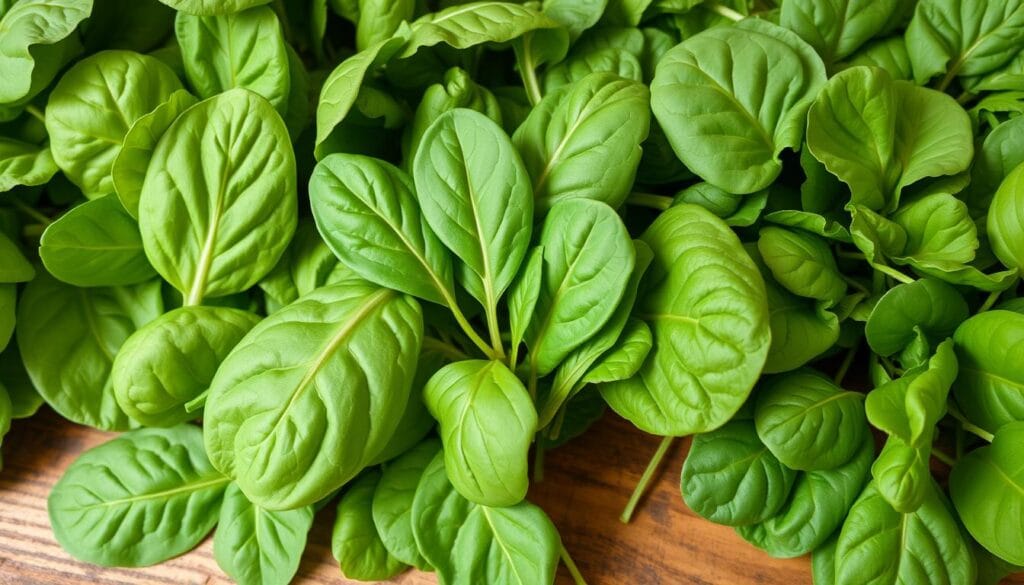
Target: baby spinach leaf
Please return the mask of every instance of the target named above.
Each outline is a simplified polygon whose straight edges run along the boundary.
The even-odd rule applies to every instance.
[[[683,499],[694,512],[714,522],[731,526],[740,526],[760,523],[774,516],[785,505],[797,474],[782,464],[759,439],[752,421],[733,421],[716,430],[695,436],[683,467],[681,483]]]
[[[239,12],[214,16],[197,16],[182,12],[176,17],[175,30],[188,80],[200,98],[208,98],[233,88],[245,88],[265,98],[281,113],[285,113],[290,87],[290,73],[286,46],[277,16],[269,7],[255,7]]]
[[[525,500],[509,507],[493,508],[473,503],[459,495],[450,482],[445,470],[445,456],[439,452],[424,471],[417,487],[412,509],[413,532],[421,553],[437,573],[440,581],[454,585],[477,583],[500,583],[514,585],[528,585],[553,582],[559,557],[560,539],[557,530],[541,509]]]
[[[58,169],[48,145],[40,145],[4,136],[0,140],[0,193],[7,192],[19,186],[34,186],[47,183],[57,173]]]
[[[461,260],[456,272],[457,279],[490,314],[496,311],[497,301],[512,281],[528,248],[532,226],[533,203],[529,177],[509,138],[497,124],[481,113],[465,109],[454,109],[440,116],[427,130],[413,164],[415,184],[423,215],[440,240]]]
[[[311,505],[285,511],[269,511],[252,504],[235,484],[229,484],[225,492],[217,528],[214,537],[214,555],[218,565],[227,575],[241,585],[284,584],[291,582],[297,572],[302,554],[305,548],[308,533],[313,521],[313,510]]]
[[[558,24],[531,6],[492,0],[484,0],[460,5],[454,5],[434,13],[425,15],[412,23],[408,43],[398,58],[410,57],[422,48],[444,43],[459,50],[489,42],[499,43],[509,41],[535,29],[554,28]]]
[[[620,338],[612,348],[597,361],[581,381],[587,384],[598,384],[629,379],[641,368],[653,344],[653,338],[649,327],[645,322],[635,319],[630,319],[623,330]]]
[[[196,426],[183,425],[167,429],[144,429],[133,431],[85,452],[66,471],[48,496],[48,511],[54,533],[62,547],[78,559],[103,566],[137,567],[151,565],[179,555],[195,547],[216,524],[223,494],[229,480],[211,466],[204,453],[201,430]]]
[[[189,412],[185,405],[208,389],[218,366],[241,339],[260,319],[247,311],[224,307],[187,306],[168,312],[134,332],[123,344],[114,358],[111,376],[112,389],[118,404],[132,419],[146,426],[172,426],[197,417],[198,413]]]
[[[35,387],[52,408],[69,420],[105,430],[125,430],[135,425],[116,402],[110,379],[114,357],[125,340],[135,331],[161,314],[163,307],[159,283],[154,281],[128,287],[100,288],[73,288],[41,272],[24,290],[19,301],[17,339],[25,367]]]
[[[416,2],[412,0],[359,0],[359,17],[356,23],[356,35],[355,42],[357,50],[363,50],[390,38],[404,21],[412,21],[416,11]]]
[[[543,271],[543,246],[533,248],[526,260],[521,266],[519,273],[509,288],[508,302],[510,329],[510,344],[513,349],[513,355],[517,355],[518,348],[523,341],[529,324],[534,314],[542,283]]]
[[[0,283],[17,283],[30,281],[35,277],[36,271],[26,258],[16,243],[0,231]]]
[[[260,288],[264,292],[268,313],[273,312],[322,286],[358,277],[345,266],[339,263],[336,257],[321,238],[314,223],[308,220],[300,220],[293,239],[273,270],[258,283]]]
[[[910,344],[917,335],[926,335],[928,339],[936,341],[949,337],[968,316],[968,307],[960,293],[951,286],[936,280],[926,278],[911,283],[897,285],[884,294],[875,305],[865,326],[865,337],[872,350],[883,357],[893,355]]]
[[[285,125],[267,101],[250,91],[236,88],[191,107],[171,125],[156,147],[141,191],[139,222],[146,254],[156,271],[184,295],[186,304],[197,304],[205,297],[226,296],[250,288],[273,268],[295,230],[297,216],[295,161]]]
[[[913,81],[913,69],[905,40],[902,35],[898,35],[870,42],[850,57],[841,67],[864,66],[874,67],[882,69],[889,73],[894,79]]]
[[[851,189],[853,203],[875,210],[892,210],[898,206],[900,195],[905,188],[923,179],[956,174],[967,169],[974,152],[969,118],[953,99],[939,92],[892,79],[884,70],[870,67],[854,67],[838,73],[824,87],[808,111],[807,144],[812,154]]]
[[[50,94],[46,110],[46,126],[54,159],[63,172],[88,198],[97,198],[115,191],[110,169],[133,123],[165,102],[173,92],[183,88],[171,69],[155,58],[128,51],[104,51],[80,61],[64,75]]]
[[[39,255],[47,270],[60,280],[78,286],[115,286],[133,284],[153,278],[156,274],[145,255],[138,225],[134,219],[124,208],[116,195],[111,194],[81,204],[47,227],[40,241]]]
[[[425,469],[440,451],[441,445],[437,439],[427,439],[405,453],[385,467],[373,495],[372,504],[373,521],[381,541],[391,556],[401,562],[425,570],[429,570],[429,566],[419,551],[413,534],[412,507],[417,487]]]
[[[754,420],[759,438],[783,464],[792,469],[810,471],[833,469],[847,463],[861,448],[864,438],[869,435],[864,412],[863,395],[856,392],[844,391],[822,375],[810,370],[804,370],[770,378],[757,391]]]
[[[909,514],[902,514],[893,509],[880,494],[874,483],[869,484],[852,508],[842,528],[835,551],[836,583],[858,582],[867,585],[887,585],[917,581],[928,582],[972,583],[977,569],[966,539],[934,482],[929,477],[926,500],[917,511]]]
[[[161,137],[175,120],[188,108],[197,103],[197,99],[185,90],[178,90],[171,94],[168,100],[137,120],[132,125],[125,136],[121,149],[113,161],[111,171],[112,184],[125,208],[133,217],[137,218],[143,183],[154,151]]]
[[[1016,117],[995,127],[985,138],[981,146],[977,149],[976,156],[971,168],[971,180],[964,193],[960,194],[970,208],[972,217],[984,217],[991,205],[992,198],[1002,182],[1015,168],[1024,162],[1024,117]]]
[[[771,343],[766,359],[764,369],[764,373],[776,373],[790,371],[806,364],[826,351],[836,343],[840,334],[840,324],[836,314],[822,307],[820,303],[791,294],[773,281],[766,278],[765,283],[767,303],[770,308],[769,319],[769,326],[771,334]]]
[[[408,567],[391,555],[381,539],[373,520],[371,508],[371,503],[381,477],[380,471],[370,470],[356,479],[339,500],[335,522],[333,527],[331,548],[335,559],[339,562],[342,572],[346,577],[362,581],[387,581]]]
[[[257,6],[267,4],[272,0],[159,0],[163,3],[173,8],[181,13],[204,16],[223,15],[239,12]]]
[[[530,396],[523,384],[501,361],[467,360],[453,363],[440,369],[428,382],[424,390],[424,399],[431,413],[439,422],[447,472],[455,489],[472,502],[489,506],[511,506],[525,498],[528,482],[528,450],[537,427],[537,415]],[[499,435],[490,431],[499,426],[503,429]]]
[[[944,89],[956,76],[975,76],[991,72],[1006,63],[1019,52],[1018,38],[1024,27],[1024,4],[1018,0],[978,3],[967,0],[922,0],[917,3],[915,12],[906,32],[907,43],[916,81],[921,85],[937,75],[946,73],[939,86]]]
[[[782,167],[778,157],[785,148],[796,148],[802,140],[806,109],[825,81],[825,72],[821,60],[808,45],[791,32],[763,21],[747,20],[734,27],[713,28],[685,40],[662,58],[651,86],[653,111],[678,157],[701,178],[727,191],[738,194],[752,193],[768,186],[778,177]]]
[[[1005,178],[993,198],[988,211],[988,236],[994,252],[1001,262],[1008,267],[1024,270],[1024,224],[1018,212],[1024,204],[1024,164],[1020,164]]]
[[[897,263],[929,264],[946,263],[965,264],[974,260],[976,251],[979,246],[977,229],[969,214],[966,204],[950,194],[940,193],[926,196],[903,206],[889,218],[903,228],[907,235],[907,241],[901,256],[894,258]]]
[[[733,232],[719,219],[698,206],[685,204],[672,207],[658,217],[641,239],[654,251],[654,259],[642,282],[644,292],[638,297],[634,315],[650,325],[655,343],[641,370],[632,379],[599,386],[603,395],[613,409],[645,431],[665,435],[682,435],[714,429],[728,420],[745,401],[764,364],[770,344],[769,321],[763,279]]]
[[[0,351],[0,383],[5,389],[12,406],[11,415],[12,419],[20,419],[29,417],[36,413],[44,401],[35,388],[26,371],[16,343],[10,343],[4,350]]]
[[[395,432],[391,436],[383,449],[370,461],[369,466],[387,463],[410,450],[424,439],[436,426],[436,421],[430,413],[424,400],[423,390],[431,377],[446,364],[452,361],[453,357],[440,350],[432,338],[425,338],[419,358],[409,396]]]
[[[827,243],[819,237],[806,232],[771,226],[761,228],[757,246],[762,259],[771,272],[776,281],[795,294],[825,302],[833,306],[845,295],[847,286],[836,264],[835,259]]]
[[[611,74],[626,80],[631,80],[639,82],[644,80],[642,65],[636,56],[624,49],[613,47],[605,47],[586,51],[573,51],[567,59],[552,66],[545,72],[544,79],[545,92],[552,92],[566,86],[578,83],[590,75],[596,73],[604,73]]]
[[[376,283],[440,304],[454,305],[454,283],[450,254],[422,217],[411,180],[403,171],[383,161],[359,155],[333,154],[323,159],[317,166],[310,181],[310,200],[313,213],[322,234],[334,254],[361,276]]]
[[[853,504],[862,491],[869,477],[870,466],[875,454],[873,437],[865,433],[855,454],[850,461],[833,469],[803,472],[797,476],[789,499],[777,515],[757,524],[737,527],[737,531],[744,539],[777,558],[790,558],[800,556],[816,550],[840,527]]]
[[[351,281],[318,289],[263,320],[234,348],[218,369],[211,385],[204,417],[206,447],[215,466],[235,479],[250,501],[268,509],[287,509],[315,503],[351,479],[384,448],[399,421],[407,402],[422,334],[422,316],[416,301],[388,290]]]
[[[0,48],[0,76],[4,81],[0,90],[0,104],[17,102],[29,95],[38,83],[33,79],[41,65],[35,61],[41,56],[35,49],[49,45],[54,45],[71,35],[82,21],[88,18],[93,8],[93,0],[19,0],[8,4],[7,10],[0,10],[0,28],[5,38]],[[47,85],[52,77],[42,84]]]
[[[1024,423],[1016,422],[1005,425],[997,431],[991,445],[980,448],[968,454],[958,461],[950,475],[950,486],[951,496],[956,509],[970,534],[983,546],[1001,559],[1017,565],[1024,564],[1024,532],[1021,528],[1021,520],[1024,516],[1024,477],[1019,461],[1019,446],[1024,437]]]
[[[971,421],[993,433],[1010,422],[1024,421],[1024,372],[1021,367],[1023,357],[1020,353],[1024,346],[1024,315],[1014,312],[995,310],[978,314],[963,322],[957,329],[954,335],[956,354],[960,367],[953,391],[959,406]]]
[[[796,33],[813,47],[828,65],[852,54],[867,41],[891,28],[894,22],[905,10],[902,0],[828,0],[824,1],[806,0],[795,0],[784,3],[780,15],[780,24]]]
[[[545,212],[558,202],[571,198],[582,198],[602,201],[615,208],[621,205],[630,191],[641,156],[640,145],[647,136],[650,118],[649,91],[642,83],[617,77],[608,73],[595,73],[563,89],[549,93],[532,111],[512,138],[532,179],[537,212]]]
[[[635,264],[634,248],[626,228],[614,210],[604,203],[582,199],[570,199],[554,205],[544,222],[540,240],[544,253],[542,283],[528,334],[531,368],[541,375],[551,372],[574,350],[596,334],[612,316],[624,294]]]

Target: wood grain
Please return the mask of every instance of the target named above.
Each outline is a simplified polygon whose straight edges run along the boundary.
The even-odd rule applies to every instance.
[[[670,452],[658,482],[629,525],[620,524],[617,517],[660,439],[637,431],[615,415],[608,415],[584,436],[547,455],[545,479],[531,488],[531,499],[543,507],[558,527],[567,548],[591,585],[734,585],[739,584],[798,585],[811,583],[808,559],[774,560],[746,543],[730,529],[707,522],[687,509],[679,494],[678,481],[687,441],[679,441]],[[4,468],[0,474],[0,585],[93,583],[98,585],[187,584],[227,585],[232,582],[216,567],[209,538],[196,550],[157,566],[140,569],[99,568],[75,561],[60,548],[50,531],[45,502],[50,488],[79,453],[114,436],[70,423],[46,409],[31,419],[16,421],[3,446]],[[344,579],[330,552],[330,527],[334,514],[330,508],[321,512],[314,525],[296,582],[301,584],[344,585],[357,582]],[[430,575],[409,571],[392,582],[407,585],[433,585],[437,581]],[[560,567],[559,585],[572,583],[566,571]]]

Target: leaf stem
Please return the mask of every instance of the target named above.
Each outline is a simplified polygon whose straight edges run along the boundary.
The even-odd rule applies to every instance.
[[[668,436],[663,438],[635,488],[625,508],[620,516],[620,521],[628,524],[639,502],[645,493],[650,482],[661,465],[665,455],[677,437]]]
[[[630,205],[640,206],[662,211],[666,210],[672,206],[674,200],[670,197],[660,195],[645,193],[633,192],[626,198],[626,203]]]
[[[7,200],[19,211],[43,225],[48,227],[52,222],[52,220],[35,209],[27,205],[15,196]]]
[[[422,342],[423,349],[429,347],[448,358],[454,361],[458,361],[470,359],[462,350],[450,343],[430,336],[424,336]]]
[[[931,451],[932,456],[946,465],[950,467],[954,466],[956,462],[953,458],[937,448],[933,447]]]
[[[860,252],[851,252],[839,249],[836,250],[836,255],[841,258],[860,260],[866,260],[866,256]]]
[[[998,299],[1002,293],[1002,291],[995,291],[990,293],[978,310],[977,313],[981,313],[986,311],[990,309],[995,303]]]
[[[916,280],[895,269],[886,265],[880,264],[873,264],[872,266],[878,271],[883,273],[902,283],[907,284],[915,282]]]
[[[45,125],[45,116],[44,112],[34,105],[30,104],[26,106],[25,111],[37,119]]]
[[[536,107],[543,98],[539,83],[530,53],[530,45],[532,38],[532,33],[527,33],[522,38],[522,50],[517,53],[520,72],[528,98],[532,106]]]
[[[878,356],[881,363],[888,374],[890,378],[895,378],[900,376],[903,374],[903,370],[897,367],[886,357],[882,356]]]
[[[842,279],[848,284],[860,292],[861,292],[869,296],[870,292],[867,287],[866,287],[853,278],[846,275],[842,275]]]
[[[480,336],[471,325],[453,297],[450,297],[447,293],[443,293],[448,306],[459,326],[477,348],[486,356],[490,359],[499,359],[494,351]]]
[[[835,375],[834,382],[837,386],[840,386],[852,363],[858,348],[856,345],[848,350]]]
[[[564,545],[565,544],[560,544],[560,555],[563,562],[564,563],[573,579],[575,585],[587,585],[586,581],[580,572]]]
[[[948,405],[947,412],[954,418],[960,422],[963,429],[981,438],[990,443],[992,442],[995,435],[969,421],[964,414],[954,407]]]
[[[706,5],[711,11],[735,22],[739,22],[746,18],[746,16],[735,10],[725,6],[717,4]]]
[[[505,359],[505,354],[498,322],[496,303],[491,303],[489,307],[485,310],[488,329],[491,341],[491,346],[498,359]]]

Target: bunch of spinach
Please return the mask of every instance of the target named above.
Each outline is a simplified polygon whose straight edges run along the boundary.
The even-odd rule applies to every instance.
[[[187,551],[213,530],[216,562],[240,583],[287,583],[294,577],[316,510],[337,501],[332,550],[345,576],[383,581],[411,567],[436,571],[442,583],[551,583],[560,557],[582,582],[549,517],[526,499],[532,448],[534,478],[542,477],[544,452],[580,434],[609,407],[646,432],[666,436],[622,516],[628,519],[675,437],[695,434],[682,475],[683,498],[692,509],[779,558],[813,553],[815,580],[822,583],[993,582],[1024,561],[1021,515],[1024,480],[1014,458],[1024,438],[1020,344],[1024,323],[1016,286],[1024,261],[1024,59],[1022,2],[935,0],[691,0],[399,1],[12,0],[0,10],[0,433],[45,402],[70,421],[125,434],[80,456],[52,491],[49,510],[56,538],[75,557],[105,566],[149,566]],[[950,468],[948,493],[932,475],[933,459]]]

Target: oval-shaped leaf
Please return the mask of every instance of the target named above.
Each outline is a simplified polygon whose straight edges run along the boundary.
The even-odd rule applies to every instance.
[[[387,465],[383,470],[381,478],[373,495],[372,508],[373,520],[380,538],[390,555],[401,562],[424,570],[429,569],[429,565],[420,553],[413,534],[412,507],[417,487],[425,469],[440,451],[441,447],[439,440],[431,438],[424,441],[411,449]]]
[[[138,225],[134,219],[124,208],[116,195],[110,194],[77,206],[48,226],[40,240],[39,256],[49,272],[62,281],[79,286],[115,286],[133,284],[155,277],[156,273],[146,257]]]
[[[846,294],[847,286],[838,268],[831,250],[825,240],[811,233],[772,226],[761,228],[757,245],[762,259],[771,272],[777,282],[794,294],[826,302],[833,306]]]
[[[797,473],[783,465],[759,439],[752,421],[733,421],[716,430],[695,436],[683,467],[681,485],[683,499],[694,512],[713,522],[733,526],[739,526],[760,523],[774,516],[786,503]]]
[[[641,370],[629,380],[600,386],[602,394],[614,410],[647,432],[664,435],[685,435],[715,429],[729,419],[746,400],[764,365],[771,342],[763,278],[733,232],[719,219],[699,206],[681,204],[663,212],[642,237],[654,252],[654,259],[641,284],[644,292],[638,299],[633,315],[649,323],[655,343]]]
[[[135,425],[117,404],[109,379],[115,355],[125,340],[136,330],[157,317],[164,311],[159,282],[154,281],[124,288],[75,288],[59,282],[45,274],[41,274],[24,289],[19,301],[17,339],[26,369],[34,385],[50,406],[64,417],[75,422],[106,430],[125,430]]]
[[[813,47],[827,64],[833,63],[850,55],[868,40],[887,31],[906,10],[904,4],[899,0],[795,0],[784,4],[780,13],[780,24],[796,33]]]
[[[557,27],[556,23],[534,7],[504,1],[485,0],[459,5],[454,5],[422,17],[412,23],[409,40],[400,57],[405,58],[412,56],[421,48],[444,43],[456,49],[463,49],[489,42],[500,43],[509,41],[535,29]]]
[[[438,574],[440,581],[448,583],[499,583],[513,585],[531,585],[553,582],[559,557],[560,539],[555,527],[540,508],[526,501],[508,507],[494,508],[475,504],[459,495],[450,482],[445,470],[443,453],[439,453],[424,471],[417,488],[412,509],[413,532],[421,553]]]
[[[359,477],[345,492],[338,503],[331,544],[333,555],[340,565],[342,573],[349,578],[361,581],[386,581],[405,570],[407,566],[391,555],[381,539],[373,520],[371,504],[382,474],[376,470],[370,470]]]
[[[995,432],[1008,423],[1024,420],[1024,370],[1021,366],[1024,362],[1024,315],[1014,312],[996,310],[981,313],[963,322],[954,335],[956,354],[959,365],[959,373],[953,388],[957,403],[970,420],[990,432]]]
[[[80,61],[63,76],[50,95],[46,110],[46,126],[54,159],[66,176],[90,198],[97,198],[114,192],[111,167],[132,124],[165,102],[173,92],[182,89],[181,83],[170,68],[155,58],[128,51],[103,51]]]
[[[686,166],[706,181],[735,194],[753,193],[770,185],[782,170],[778,156],[785,148],[796,148],[802,140],[806,108],[826,79],[823,64],[812,48],[790,31],[761,20],[747,20],[734,27],[716,27],[689,38],[668,52],[661,60],[651,86],[653,111],[676,153]]]
[[[996,192],[988,211],[987,231],[994,252],[1001,262],[1008,267],[1024,271],[1024,221],[1020,213],[1021,206],[1024,205],[1024,163],[1016,167],[1003,181]]]
[[[602,201],[616,209],[622,204],[629,192],[636,174],[642,152],[640,145],[647,136],[650,122],[649,92],[644,84],[607,73],[595,73],[572,85],[546,95],[512,137],[532,180],[536,211],[544,212],[559,201],[574,198],[581,198]]]
[[[524,385],[501,361],[469,360],[453,363],[439,370],[429,381],[424,390],[424,399],[432,415],[439,421],[441,438],[444,445],[445,465],[452,483],[459,493],[473,502],[489,506],[511,506],[525,498],[528,482],[528,450],[537,429],[537,415],[530,397]],[[503,428],[500,434],[492,432],[497,427]]]
[[[393,292],[353,281],[318,289],[263,320],[234,348],[219,368],[212,382],[204,416],[207,450],[215,467],[234,477],[250,501],[269,509],[288,509],[317,502],[352,478],[382,450],[397,426],[408,399],[422,333],[422,317],[416,301]]]
[[[230,484],[226,489],[214,538],[214,556],[219,567],[230,577],[241,585],[283,584],[291,582],[297,572],[302,554],[306,547],[307,535],[313,521],[313,507],[307,506],[285,511],[269,511],[252,504],[235,484]]]
[[[48,500],[49,517],[56,537],[62,547],[78,559],[98,565],[135,567],[151,565],[179,555],[195,547],[216,524],[223,494],[229,480],[210,465],[203,448],[202,431],[196,426],[182,425],[168,429],[145,429],[133,431],[85,452],[67,469],[50,493]]]
[[[57,165],[48,146],[34,144],[6,136],[0,138],[0,193],[4,193],[20,186],[33,186],[45,184],[59,171]]]
[[[225,296],[248,289],[273,268],[293,235],[297,220],[295,159],[288,133],[281,119],[266,100],[244,89],[226,92],[190,108],[176,120],[160,140],[153,155],[141,193],[139,219],[146,254],[157,271],[186,297],[187,304],[196,304],[205,297]]]
[[[0,104],[17,102],[31,94],[33,87],[33,75],[37,66],[36,59],[39,55],[32,48],[42,45],[53,45],[70,36],[81,22],[89,17],[93,7],[93,0],[18,0],[4,4],[6,9],[0,16],[0,30],[3,34],[3,42],[0,46],[0,79],[5,80],[0,89]]]
[[[185,405],[207,390],[219,365],[247,332],[260,321],[259,317],[246,311],[225,307],[187,306],[168,312],[139,329],[126,340],[115,357],[111,377],[111,383],[117,403],[132,419],[146,426],[172,426],[198,417],[199,413],[189,412]]]
[[[864,394],[842,390],[825,377],[810,369],[769,378],[758,391],[755,410],[755,422],[759,438],[783,464],[793,469],[812,471],[833,469],[848,462],[859,450],[868,431],[864,411]]]

